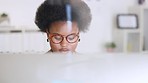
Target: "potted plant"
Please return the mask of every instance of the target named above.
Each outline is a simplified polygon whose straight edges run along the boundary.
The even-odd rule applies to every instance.
[[[1,16],[2,17],[7,17],[8,15],[6,13],[2,13]]]
[[[113,52],[116,47],[116,44],[113,42],[107,42],[105,45],[107,51],[109,52]]]
[[[9,23],[9,19],[8,14],[4,13],[0,14],[0,23],[5,22],[3,21],[8,21]]]

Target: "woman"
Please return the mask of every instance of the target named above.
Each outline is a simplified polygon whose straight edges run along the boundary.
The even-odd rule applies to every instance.
[[[80,32],[84,32],[89,29],[88,28],[88,27],[91,21],[91,15],[90,10],[86,3],[84,1],[78,0],[45,0],[39,7],[37,10],[36,15],[35,21],[36,25],[40,28],[40,30],[47,33],[47,41],[49,41],[51,48],[49,52],[57,52],[64,53],[71,52],[75,52],[77,45],[80,40],[79,38],[79,34]]]

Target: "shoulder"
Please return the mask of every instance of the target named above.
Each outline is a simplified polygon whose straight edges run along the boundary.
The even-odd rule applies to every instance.
[[[44,54],[46,54],[53,53],[52,49],[51,51],[50,49],[49,51]]]

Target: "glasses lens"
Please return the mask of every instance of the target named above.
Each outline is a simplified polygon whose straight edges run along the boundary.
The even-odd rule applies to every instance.
[[[62,36],[58,35],[53,35],[51,39],[53,43],[60,43],[62,40]]]
[[[69,43],[73,43],[77,41],[78,40],[78,36],[73,34],[67,36],[67,40]]]

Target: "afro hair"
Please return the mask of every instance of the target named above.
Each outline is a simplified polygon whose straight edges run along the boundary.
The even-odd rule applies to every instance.
[[[83,32],[86,32],[87,31],[89,26],[91,22],[91,17],[92,19],[90,9],[87,4],[83,1],[79,0],[45,0],[39,7],[37,10],[35,18],[35,24],[39,27],[41,31],[46,32],[47,28],[49,30],[51,25],[53,22],[62,21],[67,21],[66,10],[66,4],[69,4],[71,7],[71,20],[75,22],[77,22],[79,30]]]

